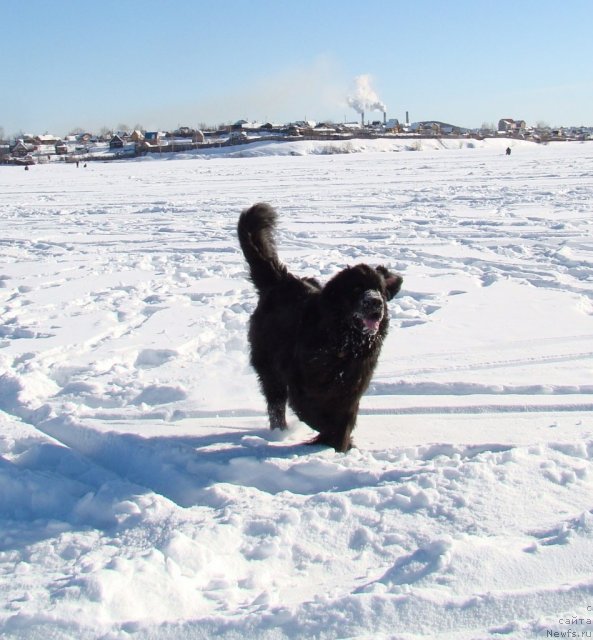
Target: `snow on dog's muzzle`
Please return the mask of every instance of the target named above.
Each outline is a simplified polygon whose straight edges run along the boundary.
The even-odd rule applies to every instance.
[[[364,332],[373,334],[378,331],[384,314],[384,302],[380,293],[375,290],[368,290],[363,294],[360,315]]]

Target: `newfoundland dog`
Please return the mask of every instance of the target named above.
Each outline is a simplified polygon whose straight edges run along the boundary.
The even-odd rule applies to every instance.
[[[251,279],[259,295],[259,302],[250,319],[249,336],[252,364],[259,378],[266,401],[271,429],[286,429],[285,411],[287,402],[300,419],[320,434],[311,443],[328,445],[341,452],[348,451],[352,446],[351,434],[355,426],[360,398],[369,385],[388,327],[387,301],[397,294],[402,284],[402,277],[381,266],[375,268],[362,264],[344,269],[323,286],[314,278],[300,278],[291,274],[278,258],[274,236],[277,214],[268,204],[259,203],[243,211],[238,222],[239,241],[249,267]]]

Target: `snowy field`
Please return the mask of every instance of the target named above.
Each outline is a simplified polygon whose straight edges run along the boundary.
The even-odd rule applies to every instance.
[[[403,639],[509,639],[592,636],[593,622],[593,143],[514,144],[511,157],[504,156],[506,141],[442,144],[434,141],[413,152],[373,143],[347,143],[348,154],[334,155],[312,143],[244,147],[234,155],[90,164],[86,169],[64,164],[0,169],[0,637],[8,639]],[[391,329],[353,435],[358,448],[346,454],[302,444],[314,433],[292,416],[286,435],[267,431],[264,403],[248,361],[245,327],[256,301],[234,233],[239,211],[257,201],[271,202],[280,212],[279,254],[295,273],[326,278],[349,263],[384,264],[405,276],[402,292],[390,305]]]

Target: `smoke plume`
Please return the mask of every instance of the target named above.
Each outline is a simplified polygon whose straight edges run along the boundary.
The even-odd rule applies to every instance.
[[[367,75],[360,75],[355,78],[355,91],[354,95],[348,97],[348,105],[354,109],[361,115],[367,111],[380,111],[386,114],[386,105],[380,101],[377,95],[371,86],[371,76]]]

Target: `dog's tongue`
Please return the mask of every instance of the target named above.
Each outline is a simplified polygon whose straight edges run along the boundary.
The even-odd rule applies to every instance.
[[[365,327],[369,332],[373,332],[374,333],[378,331],[380,323],[380,320],[376,319],[368,318],[364,317],[366,318],[363,318],[363,323]]]

